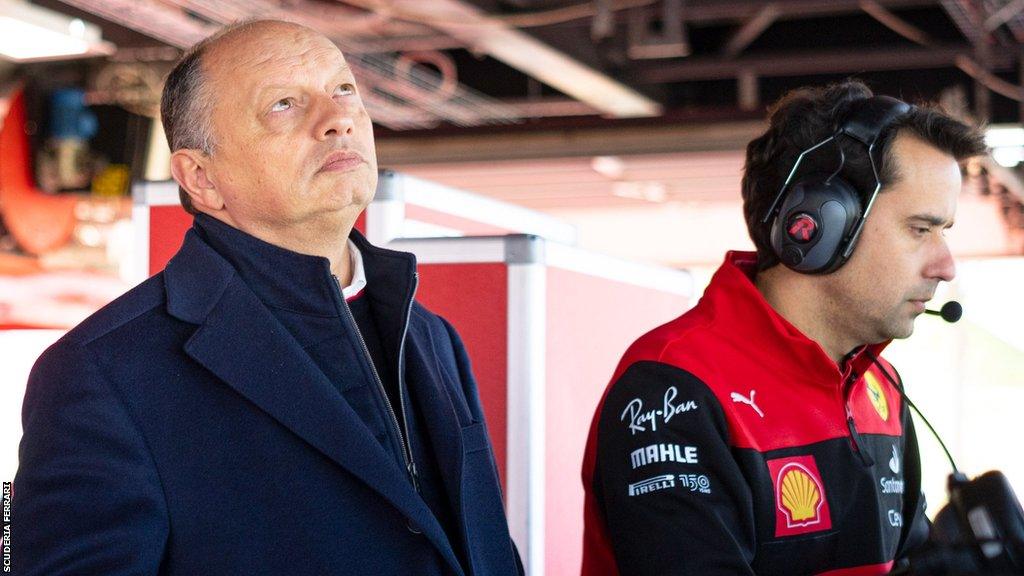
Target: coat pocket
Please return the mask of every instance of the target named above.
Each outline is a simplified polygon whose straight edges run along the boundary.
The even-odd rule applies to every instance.
[[[466,520],[465,533],[473,575],[507,576],[516,574],[516,570],[498,478],[485,425],[481,422],[468,425],[461,429],[464,459],[464,472],[462,480],[462,499],[464,516]]]
[[[484,423],[481,422],[468,425],[462,428],[463,453],[467,455],[489,448],[490,446],[489,438]]]

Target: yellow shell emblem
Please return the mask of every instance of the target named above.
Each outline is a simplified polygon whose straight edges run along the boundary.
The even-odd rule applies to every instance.
[[[878,380],[873,373],[867,372],[864,376],[866,387],[866,393],[872,405],[884,422],[889,420],[889,412],[888,401]]]
[[[780,504],[786,513],[791,526],[811,524],[819,521],[819,511],[821,503],[821,490],[817,483],[807,471],[797,464],[789,464],[781,472],[781,493]]]

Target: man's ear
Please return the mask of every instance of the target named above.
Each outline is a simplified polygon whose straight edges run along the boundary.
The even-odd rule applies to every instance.
[[[224,201],[211,178],[209,167],[210,157],[199,150],[191,149],[180,149],[173,152],[171,156],[171,172],[173,177],[188,194],[193,205],[205,212],[216,212],[222,210],[224,206]]]

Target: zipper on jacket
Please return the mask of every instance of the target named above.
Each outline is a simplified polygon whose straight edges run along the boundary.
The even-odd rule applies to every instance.
[[[874,465],[874,460],[864,447],[862,443],[860,435],[856,430],[855,421],[852,410],[850,406],[850,397],[857,375],[852,371],[845,380],[842,393],[848,428],[850,435],[852,447],[865,467],[870,467]]]
[[[403,320],[403,328],[400,339],[400,345],[397,363],[398,373],[398,392],[403,425],[408,435],[408,424],[404,396],[404,390],[405,358],[404,349],[411,317],[411,312],[418,286],[418,272],[414,272],[412,291],[408,299],[408,303]],[[419,493],[418,474],[411,446],[411,437],[407,446],[408,454],[407,467],[415,489]]]
[[[340,282],[336,275],[332,275],[348,319],[356,333],[365,356],[369,364],[389,415],[392,424],[400,442],[403,459],[414,488],[418,494],[419,486],[417,472],[411,448],[403,433],[394,409],[388,397],[380,377],[367,346],[344,296]],[[399,364],[400,370],[404,365],[402,358],[404,350],[404,340],[408,328],[409,316],[412,304],[410,299],[410,304],[406,315],[400,348]],[[401,373],[398,381],[399,393],[403,423],[407,426],[402,385]],[[414,280],[414,293],[416,284]]]

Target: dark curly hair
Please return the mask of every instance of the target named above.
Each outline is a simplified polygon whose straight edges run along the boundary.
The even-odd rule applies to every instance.
[[[769,108],[769,129],[747,145],[743,179],[741,185],[745,218],[749,234],[757,250],[758,271],[777,265],[780,261],[771,249],[770,226],[760,223],[800,153],[833,134],[853,102],[872,97],[874,93],[863,83],[855,79],[823,87],[806,87],[791,91]],[[936,107],[920,105],[892,123],[880,136],[874,152],[883,191],[900,177],[898,164],[892,154],[891,145],[896,134],[909,133],[959,161],[985,153],[984,138],[980,131],[948,116]],[[844,151],[845,163],[839,175],[854,186],[860,194],[862,206],[875,185],[866,148],[849,137],[841,136],[834,143]],[[839,154],[832,143],[805,157],[795,178],[816,174],[830,175],[839,165]]]

